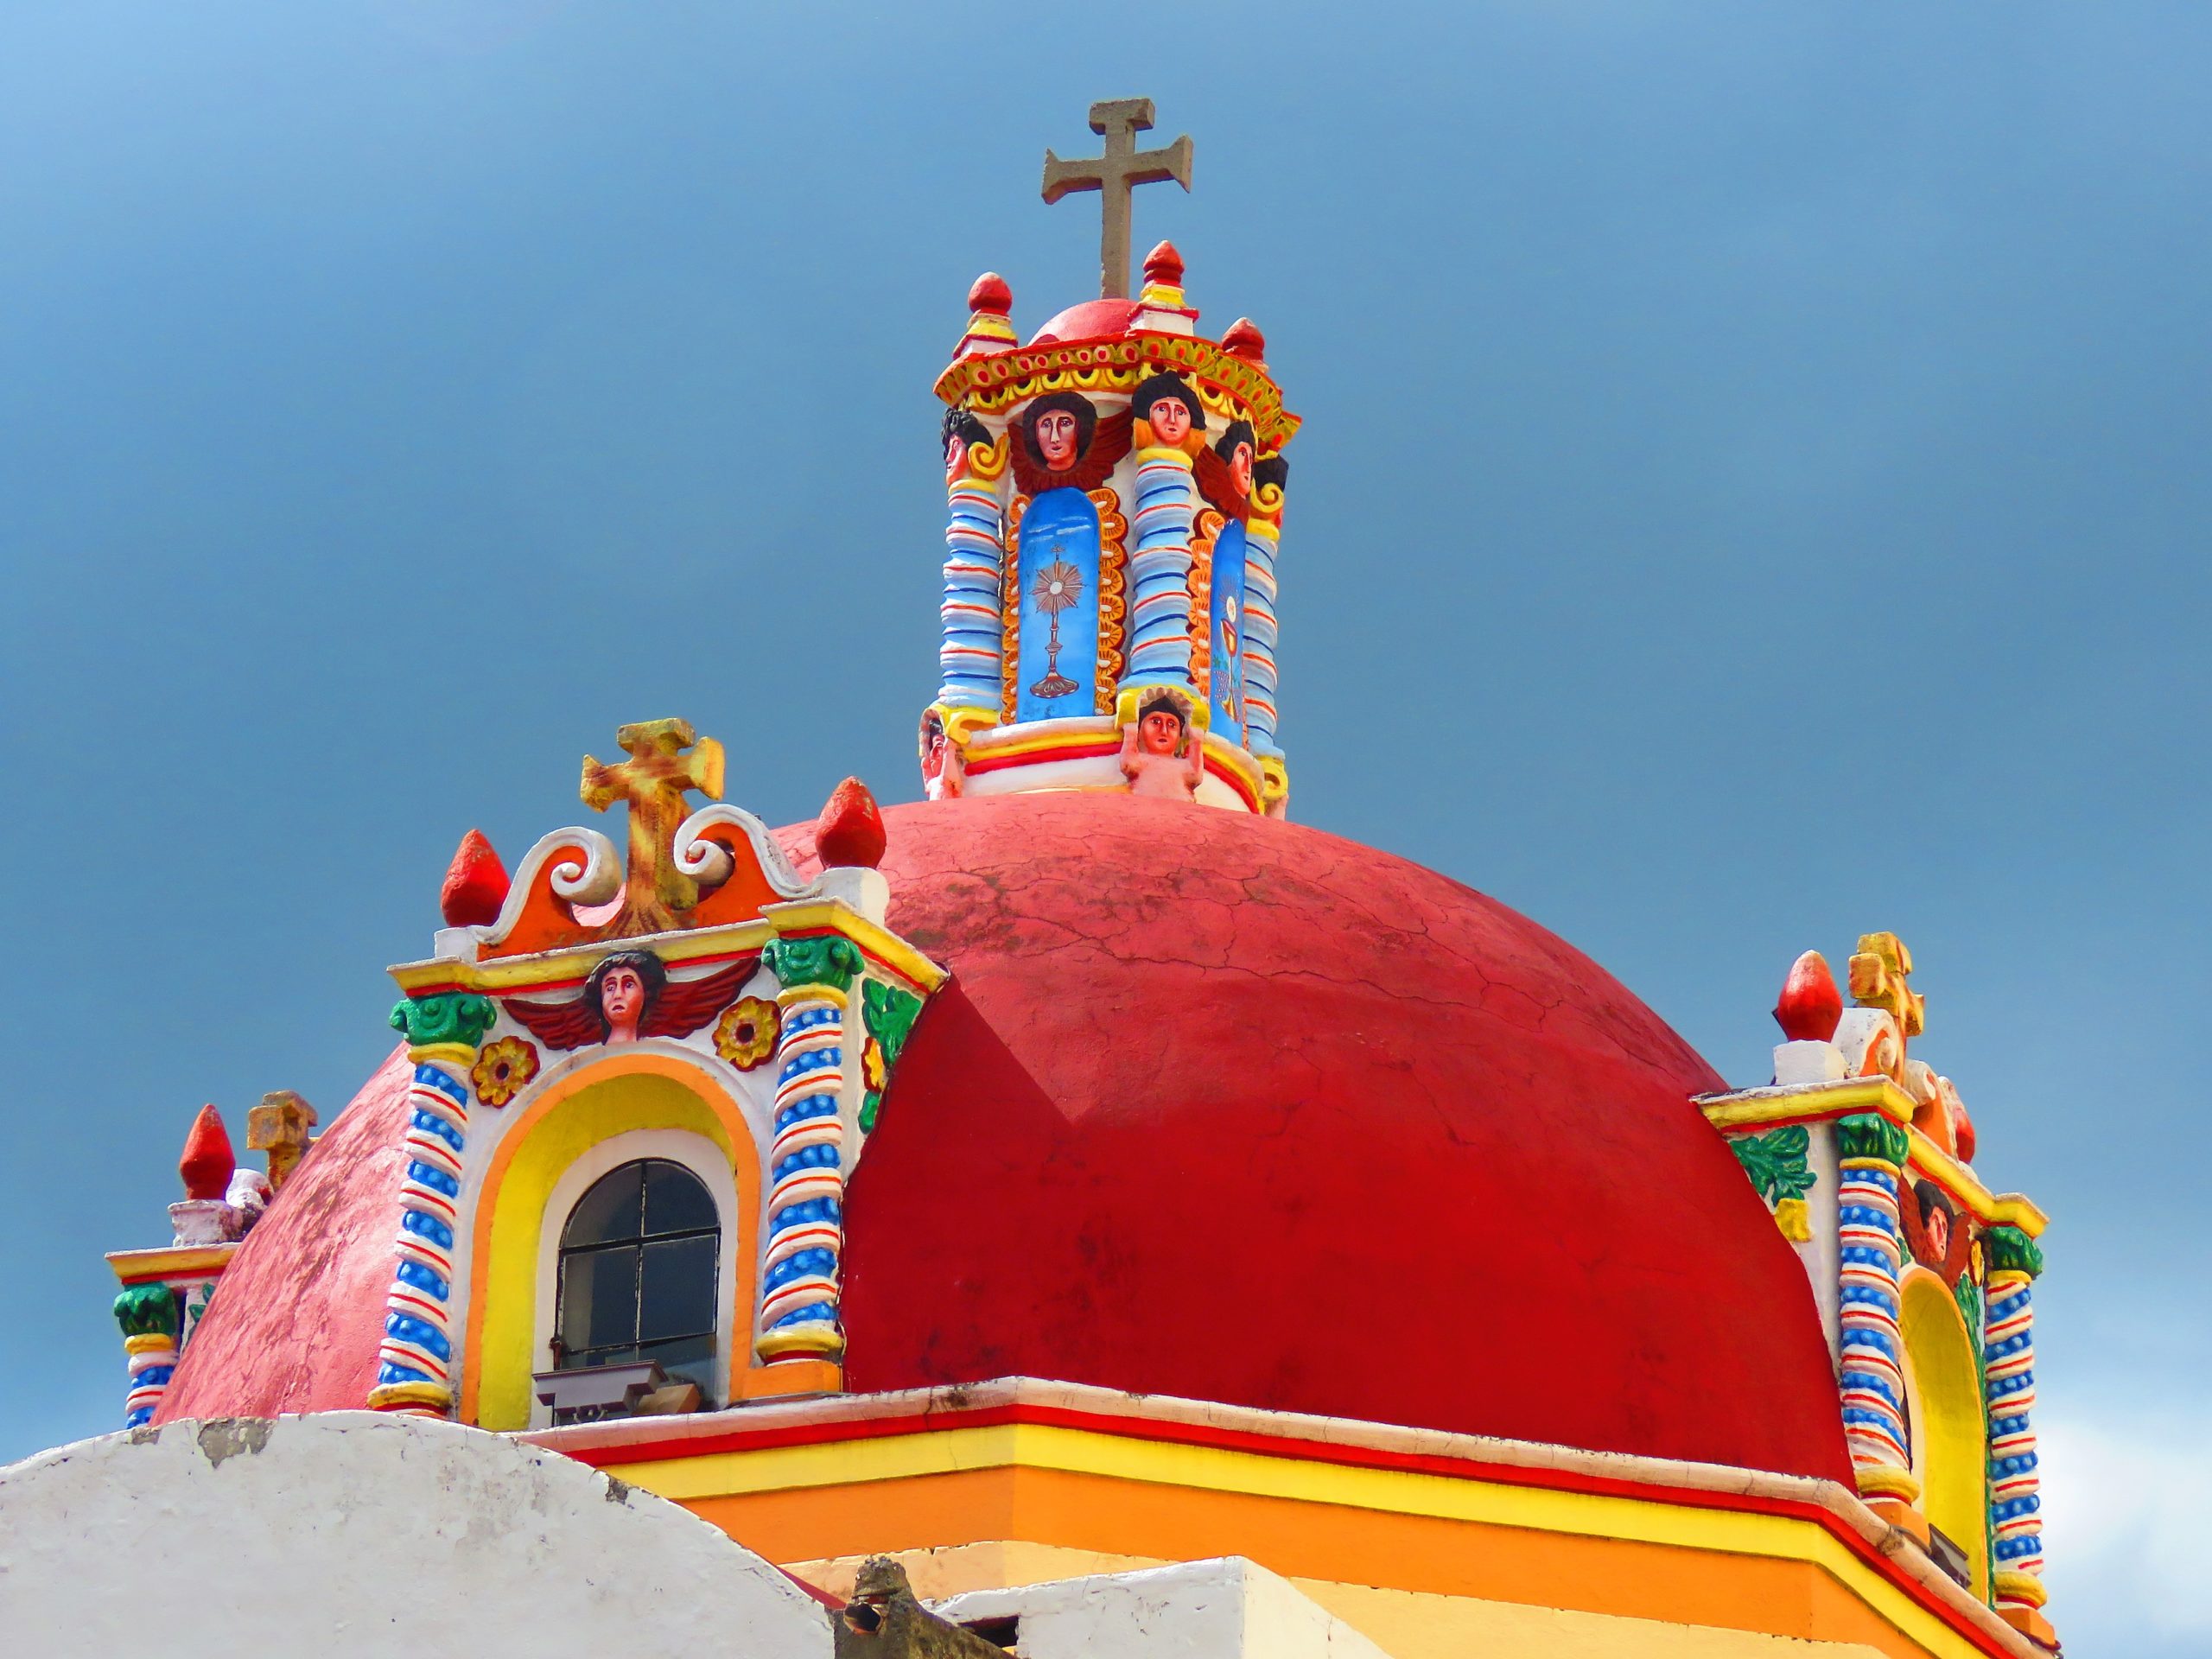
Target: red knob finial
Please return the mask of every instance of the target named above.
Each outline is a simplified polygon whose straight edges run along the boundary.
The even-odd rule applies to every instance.
[[[818,818],[816,831],[816,849],[823,868],[874,868],[880,861],[887,842],[880,812],[872,793],[857,778],[849,777],[834,790]]]
[[[480,830],[471,829],[462,839],[444,878],[440,894],[441,911],[448,926],[490,925],[498,920],[510,888],[510,878],[491,843]]]
[[[1172,242],[1162,240],[1147,256],[1142,265],[1146,284],[1169,287],[1181,286],[1185,271],[1184,259]]]
[[[998,273],[987,271],[977,278],[969,291],[968,302],[971,313],[982,313],[1004,317],[1010,313],[1013,297],[1009,285]]]
[[[1843,1011],[1842,997],[1828,964],[1820,952],[1809,950],[1798,957],[1786,977],[1773,1016],[1789,1041],[1828,1041],[1834,1037]]]
[[[1262,331],[1248,318],[1241,318],[1231,324],[1222,338],[1221,345],[1231,355],[1257,364],[1263,360],[1265,340]]]
[[[188,1199],[223,1198],[236,1166],[232,1145],[218,1110],[212,1103],[202,1106],[189,1131],[178,1166]]]

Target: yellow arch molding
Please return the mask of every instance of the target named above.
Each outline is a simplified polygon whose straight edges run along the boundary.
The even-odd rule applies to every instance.
[[[1974,1592],[1986,1600],[1989,1590],[1986,1432],[1974,1341],[1951,1291],[1936,1274],[1916,1266],[1907,1272],[1902,1285],[1901,1325],[1912,1385],[1916,1466],[1923,1482],[1922,1508],[1928,1520],[1965,1550],[1970,1565]]]
[[[460,1417],[490,1430],[527,1428],[532,1401],[537,1261],[548,1199],[563,1172],[593,1147],[617,1135],[648,1129],[687,1130],[709,1139],[729,1161],[736,1195],[736,1264],[729,1304],[732,1395],[747,1393],[758,1258],[759,1154],[738,1105],[706,1073],[662,1055],[634,1054],[611,1057],[547,1088],[505,1135],[489,1167],[474,1217],[472,1273]]]

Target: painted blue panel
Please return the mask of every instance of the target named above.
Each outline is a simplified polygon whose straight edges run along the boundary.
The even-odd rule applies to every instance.
[[[1211,729],[1242,744],[1245,741],[1243,710],[1245,571],[1247,555],[1245,528],[1240,522],[1230,521],[1219,531],[1213,550],[1210,604]]]
[[[1082,491],[1062,487],[1035,496],[1021,521],[1018,569],[1020,609],[1016,719],[1028,721],[1094,714],[1098,639],[1099,526],[1096,508]]]

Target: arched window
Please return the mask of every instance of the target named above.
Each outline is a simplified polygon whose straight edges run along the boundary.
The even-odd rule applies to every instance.
[[[578,1202],[563,1227],[559,1253],[555,1350],[556,1370],[570,1370],[654,1359],[674,1378],[695,1382],[711,1398],[715,1379],[720,1223],[713,1198],[697,1176],[678,1163],[659,1158],[624,1164],[596,1181]]]

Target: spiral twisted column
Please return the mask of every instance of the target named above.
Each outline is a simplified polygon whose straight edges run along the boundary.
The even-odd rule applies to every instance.
[[[2041,1580],[2044,1560],[2037,1441],[2031,1421],[2035,1397],[2031,1285],[2044,1264],[2039,1246],[2017,1228],[1999,1227],[1985,1235],[1984,1247],[1989,1264],[1984,1333],[1986,1394],[1990,1420],[1990,1486],[1995,1562],[1993,1586],[1998,1611],[2031,1634],[2048,1633],[2040,1616],[2047,1594]]]
[[[1276,646],[1278,639],[1276,565],[1281,530],[1280,521],[1255,513],[1247,521],[1244,606],[1244,677],[1243,703],[1249,746],[1255,754],[1281,754],[1275,734],[1278,723]]]
[[[1191,625],[1193,520],[1197,501],[1190,458],[1179,449],[1154,446],[1140,452],[1135,482],[1135,509],[1131,519],[1136,540],[1130,563],[1129,646],[1126,683],[1192,686],[1192,638]]]
[[[779,1076],[770,1166],[767,1236],[755,1349],[760,1361],[838,1358],[844,1345],[838,1310],[845,1157],[843,1046],[849,990],[864,963],[857,945],[841,937],[829,935],[772,940],[763,958],[779,982]]]
[[[407,1036],[414,1072],[410,1085],[395,1279],[388,1296],[378,1375],[367,1402],[372,1409],[420,1416],[445,1416],[453,1411],[457,1358],[452,1332],[453,1258],[468,1119],[469,1074],[483,1037],[496,1013],[488,998],[464,993],[445,993],[404,1000],[392,1012],[391,1024]]]
[[[967,474],[948,486],[947,558],[944,567],[939,702],[947,706],[996,709],[1000,704],[1003,650],[1000,597],[1005,553],[1001,540],[1000,505],[995,483]]]
[[[1878,1114],[1840,1118],[1836,1126],[1839,1157],[1840,1362],[1839,1380],[1842,1420],[1861,1495],[1912,1505],[1919,1497],[1904,1419],[1899,1277],[1902,1257],[1898,1216],[1899,1174],[1910,1150],[1905,1128]]]

